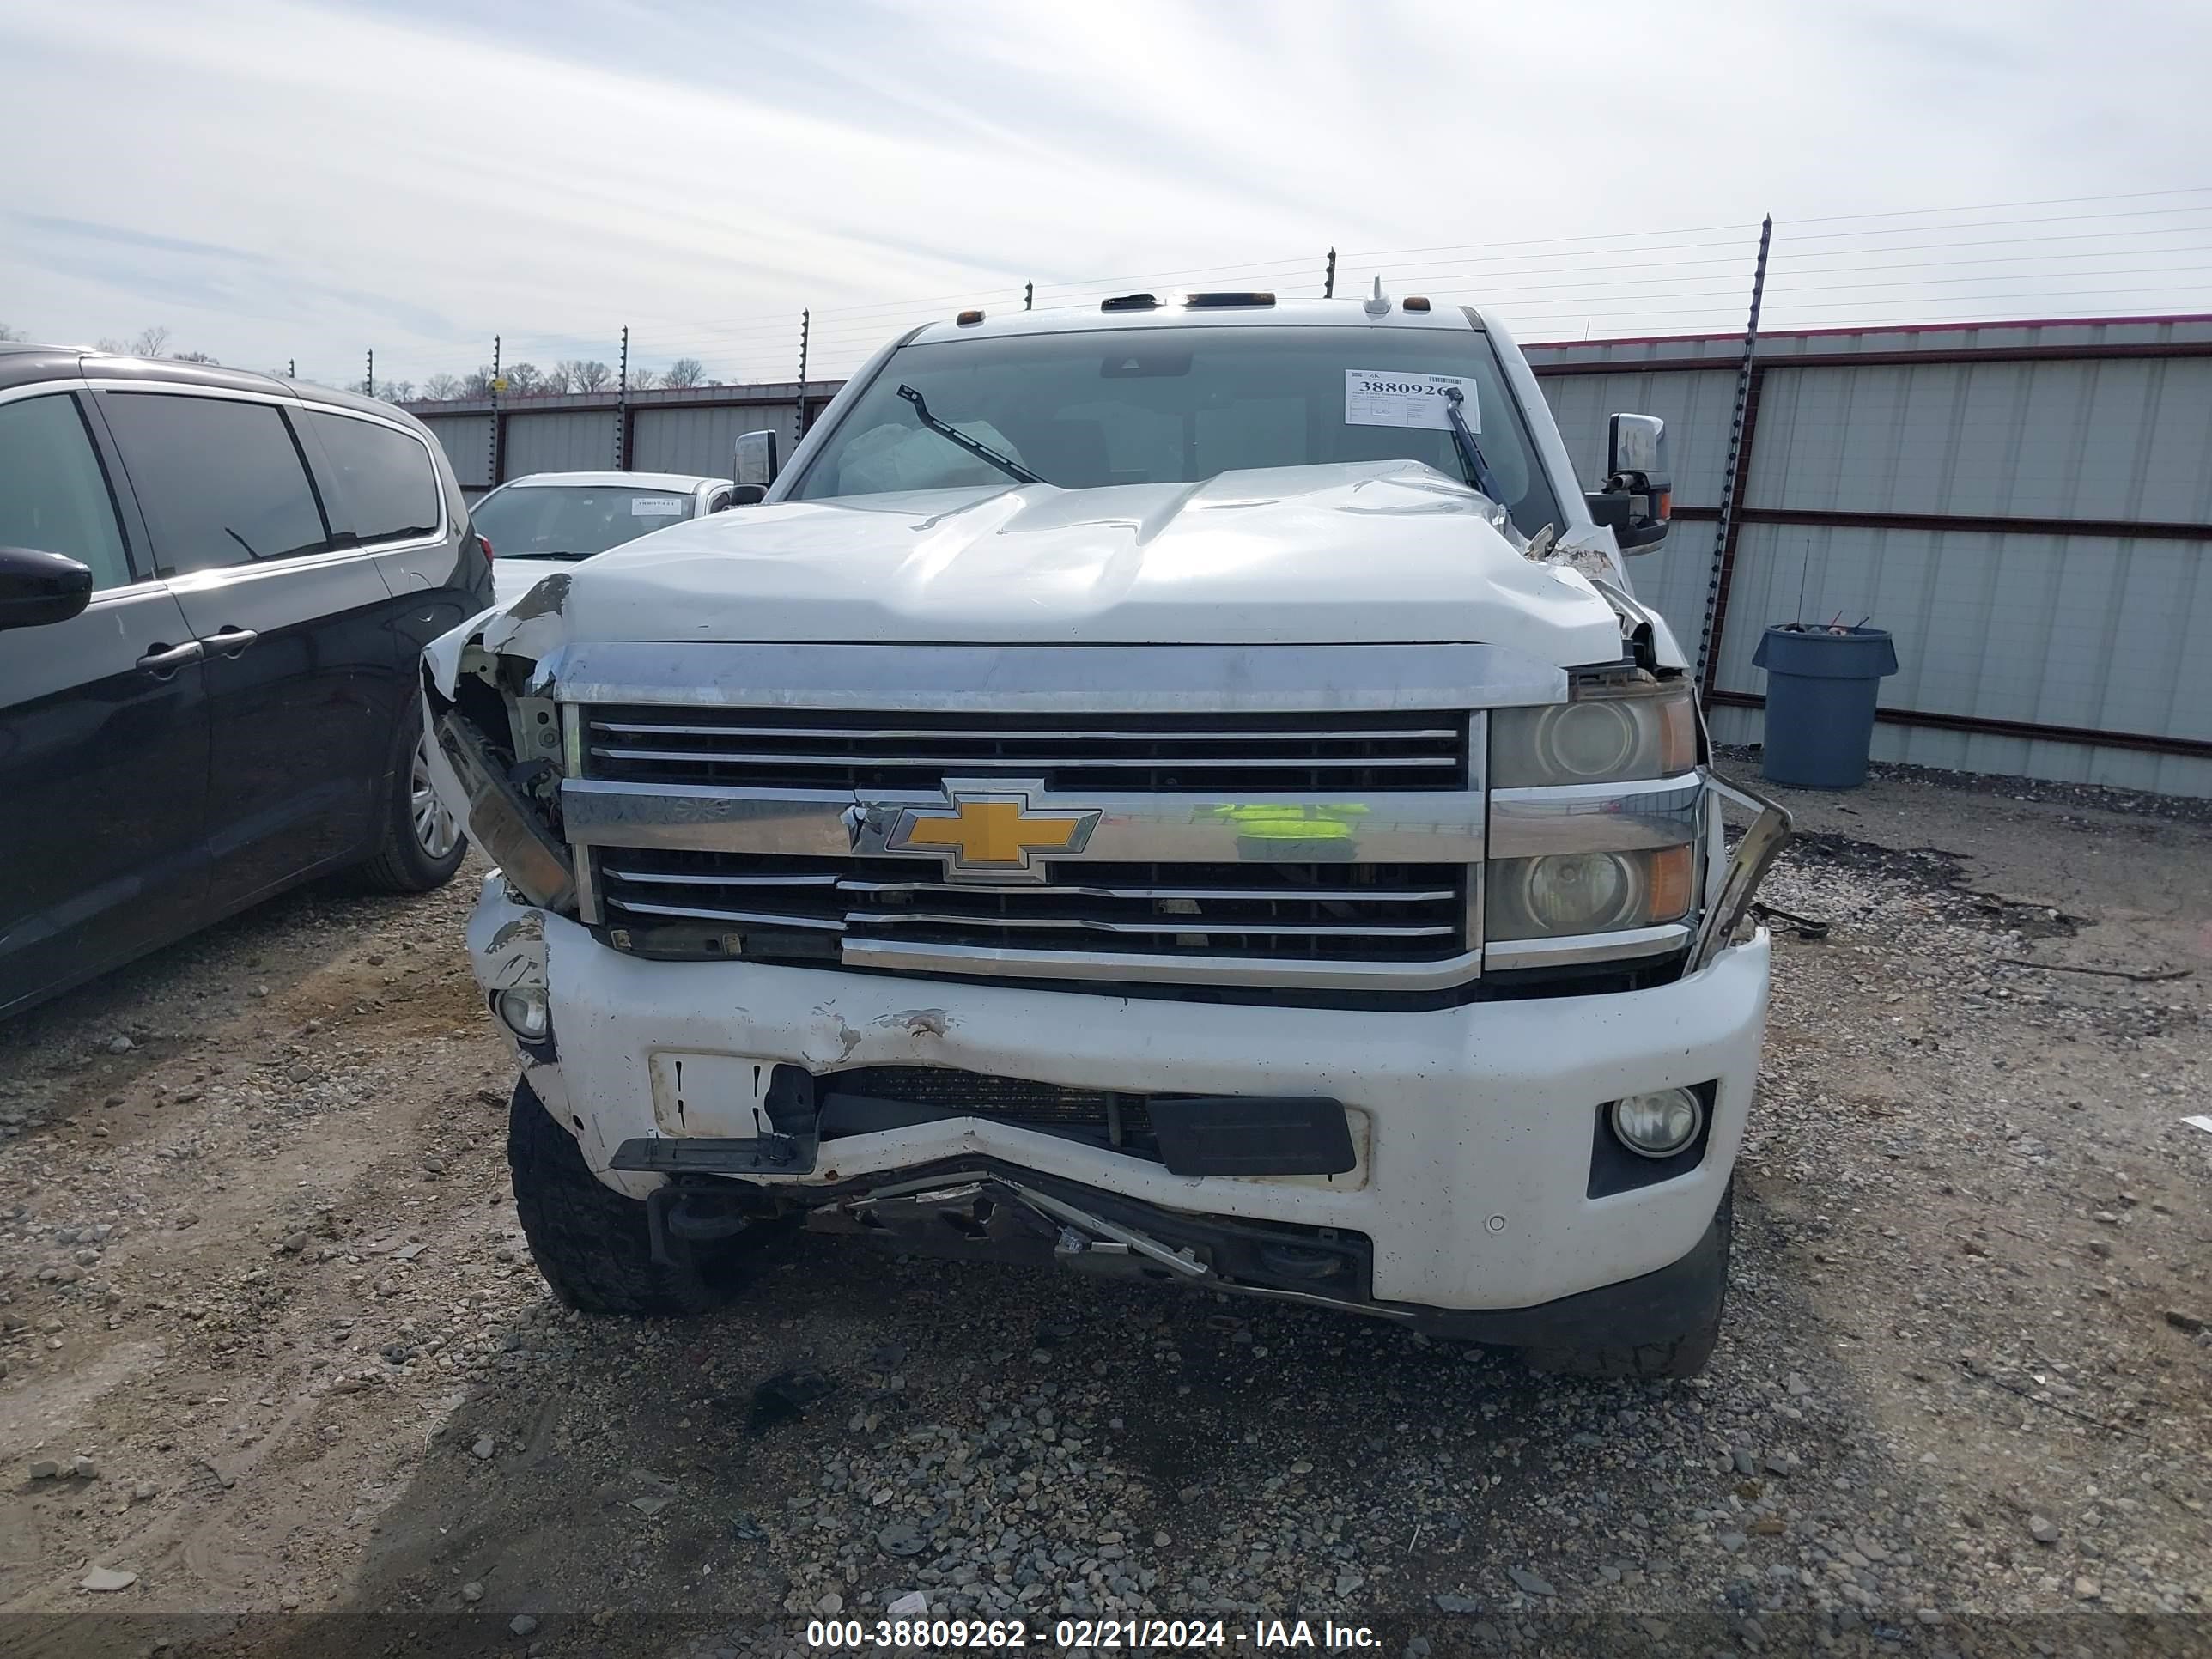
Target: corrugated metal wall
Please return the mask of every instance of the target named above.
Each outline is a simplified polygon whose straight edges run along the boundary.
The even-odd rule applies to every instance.
[[[464,414],[441,414],[424,408],[417,412],[438,441],[453,466],[457,480],[471,496],[490,487],[492,416],[488,413]]]
[[[2212,631],[2212,319],[1796,334],[1762,339],[1743,497],[1709,696],[1711,725],[1723,741],[1758,741],[1766,676],[1750,661],[1765,625],[1866,617],[1895,635],[1902,672],[1883,684],[1875,756],[1927,765],[2212,796],[2212,697],[2192,676],[2189,647]],[[1601,472],[1607,414],[1638,409],[1668,419],[1680,521],[1666,551],[1631,561],[1635,582],[1694,650],[1715,559],[1717,504],[1742,343],[1723,338],[1532,348],[1529,354],[1586,480]]]
[[[634,469],[720,477],[729,474],[734,439],[744,433],[767,428],[779,433],[782,454],[788,456],[797,440],[795,400],[708,407],[667,405],[641,408],[633,415]]]
[[[1868,617],[1895,635],[1903,672],[1884,684],[1875,754],[1915,763],[2212,796],[2212,698],[2192,677],[2189,647],[2212,629],[2212,319],[1771,334],[1760,341],[1747,470],[1708,690],[1711,727],[1723,742],[1757,742],[1766,676],[1749,660],[1766,624]],[[1631,562],[1635,585],[1695,651],[1716,560],[1716,524],[1741,351],[1741,337],[1705,337],[1528,348],[1583,482],[1602,475],[1607,415],[1639,410],[1668,421],[1678,522],[1667,550]],[[721,476],[736,434],[768,426],[796,441],[798,386],[788,385],[651,392],[630,398],[630,467]],[[502,477],[614,465],[619,413],[611,395],[546,399],[503,411]],[[488,483],[491,413],[482,405],[419,407],[471,489]],[[817,410],[837,388],[829,381],[805,388]]]

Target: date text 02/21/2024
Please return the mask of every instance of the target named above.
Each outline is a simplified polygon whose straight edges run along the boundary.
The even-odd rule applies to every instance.
[[[835,1650],[969,1649],[980,1650],[1050,1646],[1056,1649],[1158,1650],[1243,1648],[1255,1651],[1306,1650],[1361,1650],[1380,1648],[1381,1638],[1369,1626],[1302,1620],[1262,1620],[1247,1628],[1231,1628],[1223,1620],[1060,1620],[1049,1628],[1031,1630],[1024,1620],[831,1620],[810,1621],[805,1636],[810,1647]]]

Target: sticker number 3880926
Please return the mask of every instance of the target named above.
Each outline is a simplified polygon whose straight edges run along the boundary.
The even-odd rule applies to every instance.
[[[1477,382],[1466,377],[1349,369],[1345,371],[1345,424],[1360,426],[1382,426],[1446,430],[1450,429],[1444,392],[1448,387],[1462,392],[1462,413],[1472,431],[1480,432]]]

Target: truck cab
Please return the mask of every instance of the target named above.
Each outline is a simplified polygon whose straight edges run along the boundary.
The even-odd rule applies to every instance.
[[[1616,416],[1607,477],[1583,489],[1522,354],[1480,310],[1383,296],[1283,303],[1265,294],[1120,296],[1094,310],[961,316],[901,336],[854,376],[784,466],[766,433],[738,441],[743,508],[609,551],[442,639],[426,657],[425,692],[446,797],[496,864],[468,933],[477,975],[521,1064],[511,1122],[518,1203],[542,1270],[574,1306],[616,1313],[709,1306],[729,1259],[786,1221],[908,1252],[987,1255],[1333,1307],[1442,1336],[1520,1346],[1543,1369],[1656,1376],[1695,1371],[1717,1340],[1726,1282],[1731,1171],[1753,1091],[1766,1003],[1767,941],[1740,927],[1787,817],[1713,773],[1688,663],[1665,621],[1634,599],[1622,552],[1664,537],[1668,482],[1659,422]],[[1722,814],[1733,803],[1757,820],[1731,851]]]

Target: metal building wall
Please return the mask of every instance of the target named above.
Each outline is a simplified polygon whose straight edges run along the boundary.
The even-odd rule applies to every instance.
[[[1756,393],[1717,649],[1707,678],[1711,727],[1723,742],[1759,739],[1765,675],[1750,662],[1765,625],[1868,617],[1895,635],[1903,672],[1883,684],[1875,756],[1923,764],[2212,796],[2212,699],[2191,684],[2187,647],[2212,621],[2212,319],[1814,333],[1763,337],[1754,368]],[[1694,650],[1716,553],[1715,519],[1741,341],[1732,337],[1532,348],[1530,356],[1586,482],[1602,471],[1605,415],[1633,408],[1668,417],[1675,465],[1677,526],[1665,551],[1632,562],[1635,583]]]
[[[503,478],[520,477],[535,472],[611,469],[617,466],[616,414],[611,410],[565,410],[511,413],[505,416]]]
[[[490,448],[492,418],[489,413],[442,414],[427,410],[417,411],[446,453],[465,492],[472,496],[490,486]]]
[[[788,456],[796,442],[797,402],[794,398],[704,407],[670,404],[638,408],[633,414],[633,468],[724,477],[731,471],[733,441],[743,433],[763,429],[776,431],[782,455]]]

